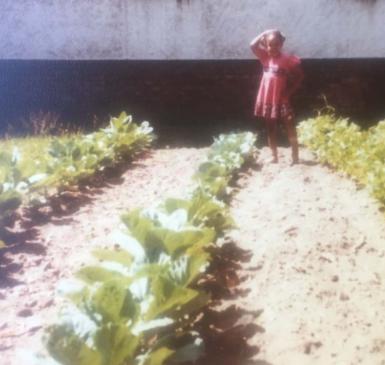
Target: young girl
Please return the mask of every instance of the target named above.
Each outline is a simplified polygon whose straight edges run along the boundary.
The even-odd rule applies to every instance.
[[[277,135],[277,124],[278,120],[282,120],[285,124],[289,140],[292,150],[292,164],[298,163],[298,145],[294,119],[294,114],[290,104],[290,98],[300,85],[303,78],[303,74],[298,57],[285,54],[281,52],[285,38],[279,30],[267,30],[260,34],[251,42],[250,46],[253,52],[259,59],[263,67],[263,73],[258,92],[255,107],[255,116],[264,118],[268,134],[268,140],[273,156],[272,162],[277,163],[278,161],[276,133]]]

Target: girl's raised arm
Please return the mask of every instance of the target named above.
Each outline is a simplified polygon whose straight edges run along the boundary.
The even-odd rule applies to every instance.
[[[250,47],[254,54],[259,58],[266,56],[266,43],[265,38],[268,33],[272,31],[270,30],[266,30],[253,39],[250,44]]]

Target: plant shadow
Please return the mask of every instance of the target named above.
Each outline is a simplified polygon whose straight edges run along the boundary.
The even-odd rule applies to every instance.
[[[211,249],[210,252],[212,258],[209,273],[201,283],[200,282],[201,287],[210,292],[212,299],[218,301],[226,299],[232,299],[241,296],[246,296],[249,291],[238,287],[246,278],[239,275],[238,271],[242,269],[242,264],[250,261],[252,255],[251,251],[243,250],[230,241],[219,247],[217,246]]]
[[[104,193],[104,189],[116,185],[122,184],[124,181],[123,174],[129,169],[141,165],[142,162],[129,159],[112,167],[108,167],[101,171],[96,173],[89,177],[83,179],[75,186],[48,197],[46,203],[22,208],[19,221],[20,227],[26,231],[30,230],[34,227],[43,225],[50,222],[56,225],[63,225],[71,223],[73,220],[70,216],[76,212],[82,207],[91,204],[96,197]],[[151,151],[145,151],[140,156],[141,160],[151,156]]]
[[[210,306],[206,308],[201,318],[196,325],[197,331],[201,334],[205,344],[205,355],[193,364],[198,365],[236,365],[255,364],[251,358],[258,354],[260,350],[258,346],[252,346],[247,341],[257,334],[265,332],[265,329],[256,323],[262,311],[250,311],[233,304],[235,299],[242,295],[247,295],[248,291],[241,288],[241,284],[247,278],[241,276],[242,264],[247,263],[251,260],[252,255],[250,251],[242,249],[232,242],[225,242],[222,246],[211,249],[212,259],[208,275],[196,285],[211,293],[212,299]]]
[[[23,270],[23,264],[14,262],[12,255],[23,253],[36,256],[42,256],[46,254],[46,247],[39,243],[38,242],[38,232],[36,229],[33,229],[21,232],[16,232],[2,231],[2,237],[7,240],[8,245],[4,248],[0,250],[0,288],[13,287],[24,283],[16,279],[12,278],[13,274]]]
[[[70,216],[82,207],[92,203],[96,196],[100,195],[104,192],[103,188],[107,188],[121,183],[125,180],[121,177],[128,169],[141,164],[140,161],[127,160],[113,167],[107,168],[102,172],[95,173],[92,177],[82,180],[75,189],[67,189],[58,194],[50,196],[45,203],[37,206],[22,207],[7,224],[6,227],[0,226],[0,240],[4,241],[6,246],[0,250],[0,287],[11,287],[22,283],[17,280],[12,278],[13,274],[24,269],[22,264],[13,262],[14,256],[21,253],[34,256],[44,256],[46,253],[46,247],[42,244],[39,236],[40,234],[38,227],[48,223],[60,226],[70,224],[74,219]],[[140,154],[140,159],[145,159],[151,156],[151,150]]]

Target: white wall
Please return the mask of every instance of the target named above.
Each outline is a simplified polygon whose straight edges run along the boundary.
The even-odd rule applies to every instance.
[[[254,58],[247,45],[254,35],[266,28],[277,27],[283,30],[287,36],[286,50],[299,54],[303,58],[385,57],[385,0],[192,0],[0,0],[0,58],[5,59],[210,59],[241,59]]]

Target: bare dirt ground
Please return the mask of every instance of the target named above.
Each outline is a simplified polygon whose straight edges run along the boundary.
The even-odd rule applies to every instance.
[[[232,213],[240,229],[230,233],[228,238],[231,242],[224,251],[228,263],[233,259],[240,280],[230,295],[223,296],[217,303],[224,311],[225,316],[212,315],[221,326],[235,327],[228,338],[233,344],[223,342],[212,352],[224,351],[222,357],[213,357],[207,364],[213,365],[350,364],[385,364],[385,218],[378,205],[364,190],[358,190],[354,183],[325,167],[318,165],[307,151],[301,150],[302,164],[290,166],[288,149],[280,148],[281,160],[280,164],[269,164],[270,152],[264,147],[259,158],[259,168],[250,169],[239,181],[241,188],[232,201]],[[81,262],[86,262],[91,248],[101,244],[119,223],[119,215],[128,209],[153,204],[169,196],[181,196],[187,191],[194,170],[203,158],[205,149],[185,149],[155,150],[151,155],[137,162],[120,178],[89,194],[77,210],[61,217],[53,217],[47,222],[31,229],[25,243],[7,252],[0,261],[0,364],[5,365],[17,363],[15,353],[22,347],[35,348],[39,346],[42,327],[52,316],[57,299],[54,295],[56,283],[63,278],[70,277]],[[247,337],[248,346],[254,350],[248,352],[236,341]],[[236,355],[227,357],[225,349],[232,346]],[[242,324],[247,333],[236,332]],[[259,313],[257,317],[248,313]]]
[[[385,218],[378,204],[370,198],[366,191],[357,189],[354,183],[325,167],[315,164],[310,152],[302,151],[303,164],[290,167],[288,150],[280,148],[281,160],[279,164],[265,163],[271,158],[267,149],[263,149],[260,158],[261,170],[253,172],[242,181],[242,189],[233,201],[232,213],[240,229],[231,234],[231,238],[238,246],[251,254],[251,260],[241,268],[240,275],[247,278],[237,289],[242,295],[232,300],[227,301],[227,305],[234,304],[245,310],[262,311],[257,320],[259,328],[249,340],[249,345],[257,348],[257,354],[249,361],[241,364],[279,365],[288,364],[353,364],[385,364]]]

